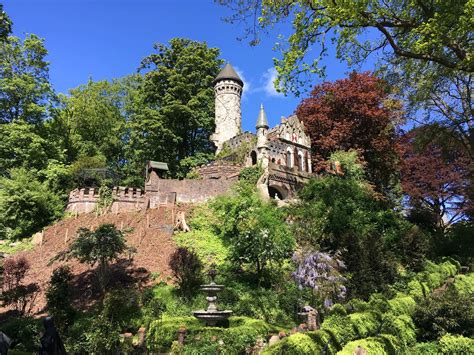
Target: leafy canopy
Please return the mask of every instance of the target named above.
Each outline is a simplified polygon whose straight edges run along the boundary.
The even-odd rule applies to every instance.
[[[276,59],[275,63],[279,76],[275,83],[277,87],[297,93],[305,82],[301,74],[310,72],[324,74],[325,68],[320,61],[329,54],[329,44],[336,43],[335,53],[336,57],[346,61],[351,65],[357,65],[363,62],[373,53],[377,53],[383,63],[400,64],[406,69],[413,67],[426,67],[432,64],[452,70],[470,73],[474,72],[474,49],[472,45],[473,11],[473,2],[468,0],[458,1],[437,0],[433,1],[401,0],[385,1],[375,0],[359,1],[307,0],[285,1],[261,0],[216,0],[220,3],[230,6],[235,12],[227,20],[233,23],[248,19],[249,25],[246,34],[252,38],[251,45],[259,44],[259,32],[288,19],[292,24],[292,32],[288,38],[280,36],[276,48],[282,52],[282,59]],[[310,51],[316,48],[315,55]]]
[[[5,41],[0,43],[0,123],[6,123],[18,120],[34,124],[41,124],[44,118],[46,118],[54,97],[52,88],[49,82],[49,64],[45,59],[48,53],[41,38],[32,34],[26,37],[23,41],[16,37],[10,37]]]
[[[291,255],[295,245],[295,241],[284,220],[284,213],[270,202],[264,201],[260,198],[252,185],[244,181],[237,188],[234,195],[219,197],[211,204],[219,218],[219,231],[221,235],[230,244],[231,258],[236,265],[245,264],[253,268],[260,280],[263,272],[270,263],[280,264]]]
[[[209,48],[205,43],[179,38],[171,39],[168,45],[158,44],[154,46],[157,52],[146,57],[142,62],[141,69],[144,74],[143,84],[141,88],[140,95],[136,103],[137,109],[128,125],[130,132],[130,144],[127,157],[132,163],[133,169],[142,169],[143,163],[147,160],[167,161],[172,174],[184,176],[188,166],[180,166],[179,162],[188,157],[203,153],[209,153],[214,150],[209,138],[214,128],[214,95],[212,82],[219,72],[222,61],[219,57],[219,48]]]

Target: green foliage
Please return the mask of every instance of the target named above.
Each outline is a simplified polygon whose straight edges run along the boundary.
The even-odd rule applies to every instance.
[[[219,233],[230,246],[231,259],[236,265],[247,264],[254,268],[259,280],[269,263],[280,264],[291,255],[295,244],[294,240],[284,220],[284,213],[274,205],[261,199],[253,188],[245,184],[239,184],[234,195],[218,197],[212,204],[219,221]]]
[[[122,254],[129,249],[126,244],[123,233],[112,224],[102,224],[93,231],[86,228],[80,228],[77,233],[76,238],[65,253],[66,258],[77,258],[81,263],[85,263],[91,266],[98,264],[98,271],[99,284],[104,292],[107,285],[107,278],[109,270],[109,263],[117,259]]]
[[[389,282],[393,281],[395,272],[393,257],[389,247],[397,242],[400,237],[400,226],[402,218],[386,206],[384,202],[378,199],[370,187],[365,182],[349,176],[342,178],[335,176],[324,176],[326,177],[311,180],[301,191],[299,196],[301,200],[288,210],[293,219],[292,230],[299,244],[311,249],[340,250],[348,271],[348,291],[351,296],[366,298],[373,292],[383,290]]]
[[[37,128],[31,124],[20,121],[16,121],[11,123],[1,125],[0,136],[0,176],[8,176],[8,170],[15,168],[24,168],[28,170],[35,169],[39,171],[47,168],[49,159],[61,160],[61,154],[58,148],[48,139],[41,136]]]
[[[365,176],[364,167],[359,158],[357,150],[352,149],[348,151],[336,151],[330,155],[329,162],[333,164],[339,162],[341,165],[342,170],[345,178],[350,178],[359,181],[363,181]]]
[[[447,333],[454,333],[471,337],[474,335],[474,304],[472,300],[472,294],[460,294],[453,286],[449,286],[446,290],[439,290],[417,304],[413,318],[418,330],[418,338],[424,341],[428,341],[435,340]]]
[[[91,156],[103,156],[109,166],[116,170],[120,168],[124,155],[126,128],[126,121],[131,113],[131,102],[136,94],[142,78],[138,74],[127,77],[110,81],[93,81],[89,79],[87,83],[70,90],[69,96],[60,95],[60,104],[54,113],[52,121],[48,123],[49,132],[58,146],[67,151],[69,163],[80,157]]]
[[[112,189],[108,186],[106,185],[102,185],[99,189],[99,197],[97,201],[95,208],[97,216],[107,212],[110,206],[112,205],[113,201]]]
[[[212,83],[219,71],[222,60],[218,59],[219,53],[218,48],[210,48],[204,43],[193,41],[188,39],[176,38],[170,40],[168,45],[162,44],[155,44],[156,52],[146,57],[142,62],[141,68],[146,69],[137,99],[133,102],[134,111],[127,126],[130,131],[130,139],[126,154],[127,159],[130,163],[129,170],[141,171],[146,160],[158,160],[167,162],[172,176],[185,176],[191,166],[186,161],[181,166],[179,162],[188,157],[196,156],[198,161],[198,153],[211,153],[214,148],[209,138],[214,128],[214,93]]]
[[[169,265],[172,271],[172,273],[179,287],[180,292],[183,296],[190,297],[195,292],[202,281],[202,264],[197,254],[190,250],[179,246],[170,257],[169,261]]]
[[[294,354],[298,355],[315,354],[320,351],[316,346],[312,340],[309,335],[298,333],[289,337],[286,341],[278,343],[276,347],[269,353],[274,354]]]
[[[269,332],[278,330],[262,321],[241,317],[230,317],[230,328],[206,327],[200,324],[198,320],[192,317],[172,317],[157,321],[151,323],[149,331],[149,336],[147,340],[147,346],[150,351],[167,351],[171,348],[173,343],[177,338],[179,329],[183,327],[187,330],[186,338],[194,341],[186,343],[183,349],[184,354],[206,354],[215,353],[218,349],[225,353],[243,353],[248,348],[254,345],[257,339],[265,337]]]
[[[239,180],[244,181],[251,185],[255,186],[258,180],[261,176],[263,172],[262,166],[258,165],[254,165],[256,166],[246,167],[241,170],[239,174]]]
[[[324,76],[326,68],[322,59],[331,53],[329,43],[335,44],[335,57],[354,66],[362,64],[374,53],[378,53],[381,58],[379,65],[392,64],[408,77],[414,79],[410,74],[421,73],[416,78],[417,82],[436,74],[436,70],[461,71],[473,72],[473,51],[469,37],[472,27],[472,4],[468,1],[456,2],[452,4],[444,2],[424,3],[412,0],[391,2],[353,1],[338,2],[322,0],[308,2],[301,0],[289,3],[266,0],[259,2],[227,0],[221,0],[220,3],[228,5],[233,11],[228,21],[240,23],[247,18],[248,26],[246,33],[251,39],[250,44],[255,45],[260,41],[259,34],[286,20],[292,23],[292,30],[287,37],[279,36],[276,46],[281,52],[283,58],[275,60],[276,68],[279,75],[275,85],[284,91],[288,90],[298,94],[302,86],[309,78],[303,74],[314,73]],[[317,55],[310,55],[313,48],[318,50]]]
[[[33,34],[29,34],[23,41],[16,37],[10,37],[5,41],[0,41],[0,123],[8,123],[16,121],[21,121],[37,125],[41,125],[42,121],[46,116],[53,99],[53,91],[49,81],[49,64],[45,59],[48,53],[44,46],[44,40]]]
[[[65,342],[68,352],[75,353],[86,353],[110,355],[117,354],[120,350],[120,330],[116,324],[111,322],[102,314],[91,318],[84,318],[74,323],[69,332],[69,342]]]
[[[440,339],[439,343],[439,347],[442,354],[472,354],[474,351],[474,339],[465,337],[464,336],[447,334]]]
[[[46,291],[47,308],[50,315],[54,316],[55,323],[59,329],[64,330],[72,323],[75,313],[75,311],[72,306],[71,283],[73,276],[68,266],[62,266],[55,269],[52,273],[48,289]]]
[[[64,208],[63,201],[49,189],[47,183],[43,183],[38,180],[36,174],[23,168],[10,170],[10,176],[0,178],[0,239],[8,238],[13,239],[28,237],[61,216]]]
[[[40,331],[43,330],[41,319],[36,319],[32,317],[13,317],[7,320],[3,321],[2,320],[1,331],[11,338],[16,339],[20,342],[15,348],[14,351],[10,351],[9,354],[31,354],[37,352],[40,336]]]
[[[219,224],[218,218],[215,211],[210,208],[209,204],[204,204],[194,208],[191,213],[188,223],[192,231],[185,233],[183,232],[175,233],[173,238],[178,247],[184,247],[194,251],[199,257],[204,266],[207,267],[214,263],[218,266],[222,265],[227,260],[229,253],[228,246],[218,234],[215,226]]]

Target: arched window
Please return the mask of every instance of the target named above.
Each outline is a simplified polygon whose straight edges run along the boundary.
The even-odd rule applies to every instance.
[[[299,171],[304,171],[305,167],[305,161],[303,155],[303,154],[300,150],[298,153],[298,158],[299,164],[298,169],[299,167]]]
[[[293,167],[292,166],[292,153],[290,149],[288,149],[286,155],[286,166],[289,168]]]
[[[308,172],[309,172],[310,161],[308,152],[306,150],[305,155],[305,163],[306,161],[305,167],[305,171]]]
[[[294,148],[294,166],[299,169],[300,169],[300,160],[298,154],[298,152],[296,148]]]
[[[252,151],[251,154],[251,159],[252,165],[256,165],[257,163],[257,153],[254,151]]]

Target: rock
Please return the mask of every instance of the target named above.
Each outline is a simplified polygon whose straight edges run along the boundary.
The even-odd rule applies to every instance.
[[[271,346],[275,344],[280,341],[280,337],[276,335],[273,335],[269,340],[268,345]]]
[[[41,232],[37,232],[32,236],[31,243],[34,245],[41,245],[43,240],[43,233]]]

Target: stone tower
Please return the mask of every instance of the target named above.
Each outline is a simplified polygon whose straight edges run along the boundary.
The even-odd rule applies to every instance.
[[[268,151],[268,141],[267,137],[268,129],[269,128],[266,114],[264,110],[263,103],[261,105],[256,125],[257,133],[256,131],[257,137],[257,160],[262,166],[265,170],[268,166],[268,162],[269,158]]]
[[[215,131],[211,138],[217,148],[217,154],[222,148],[224,143],[230,139],[241,133],[241,98],[243,87],[243,81],[228,62],[218,75],[214,81],[215,101]]]

